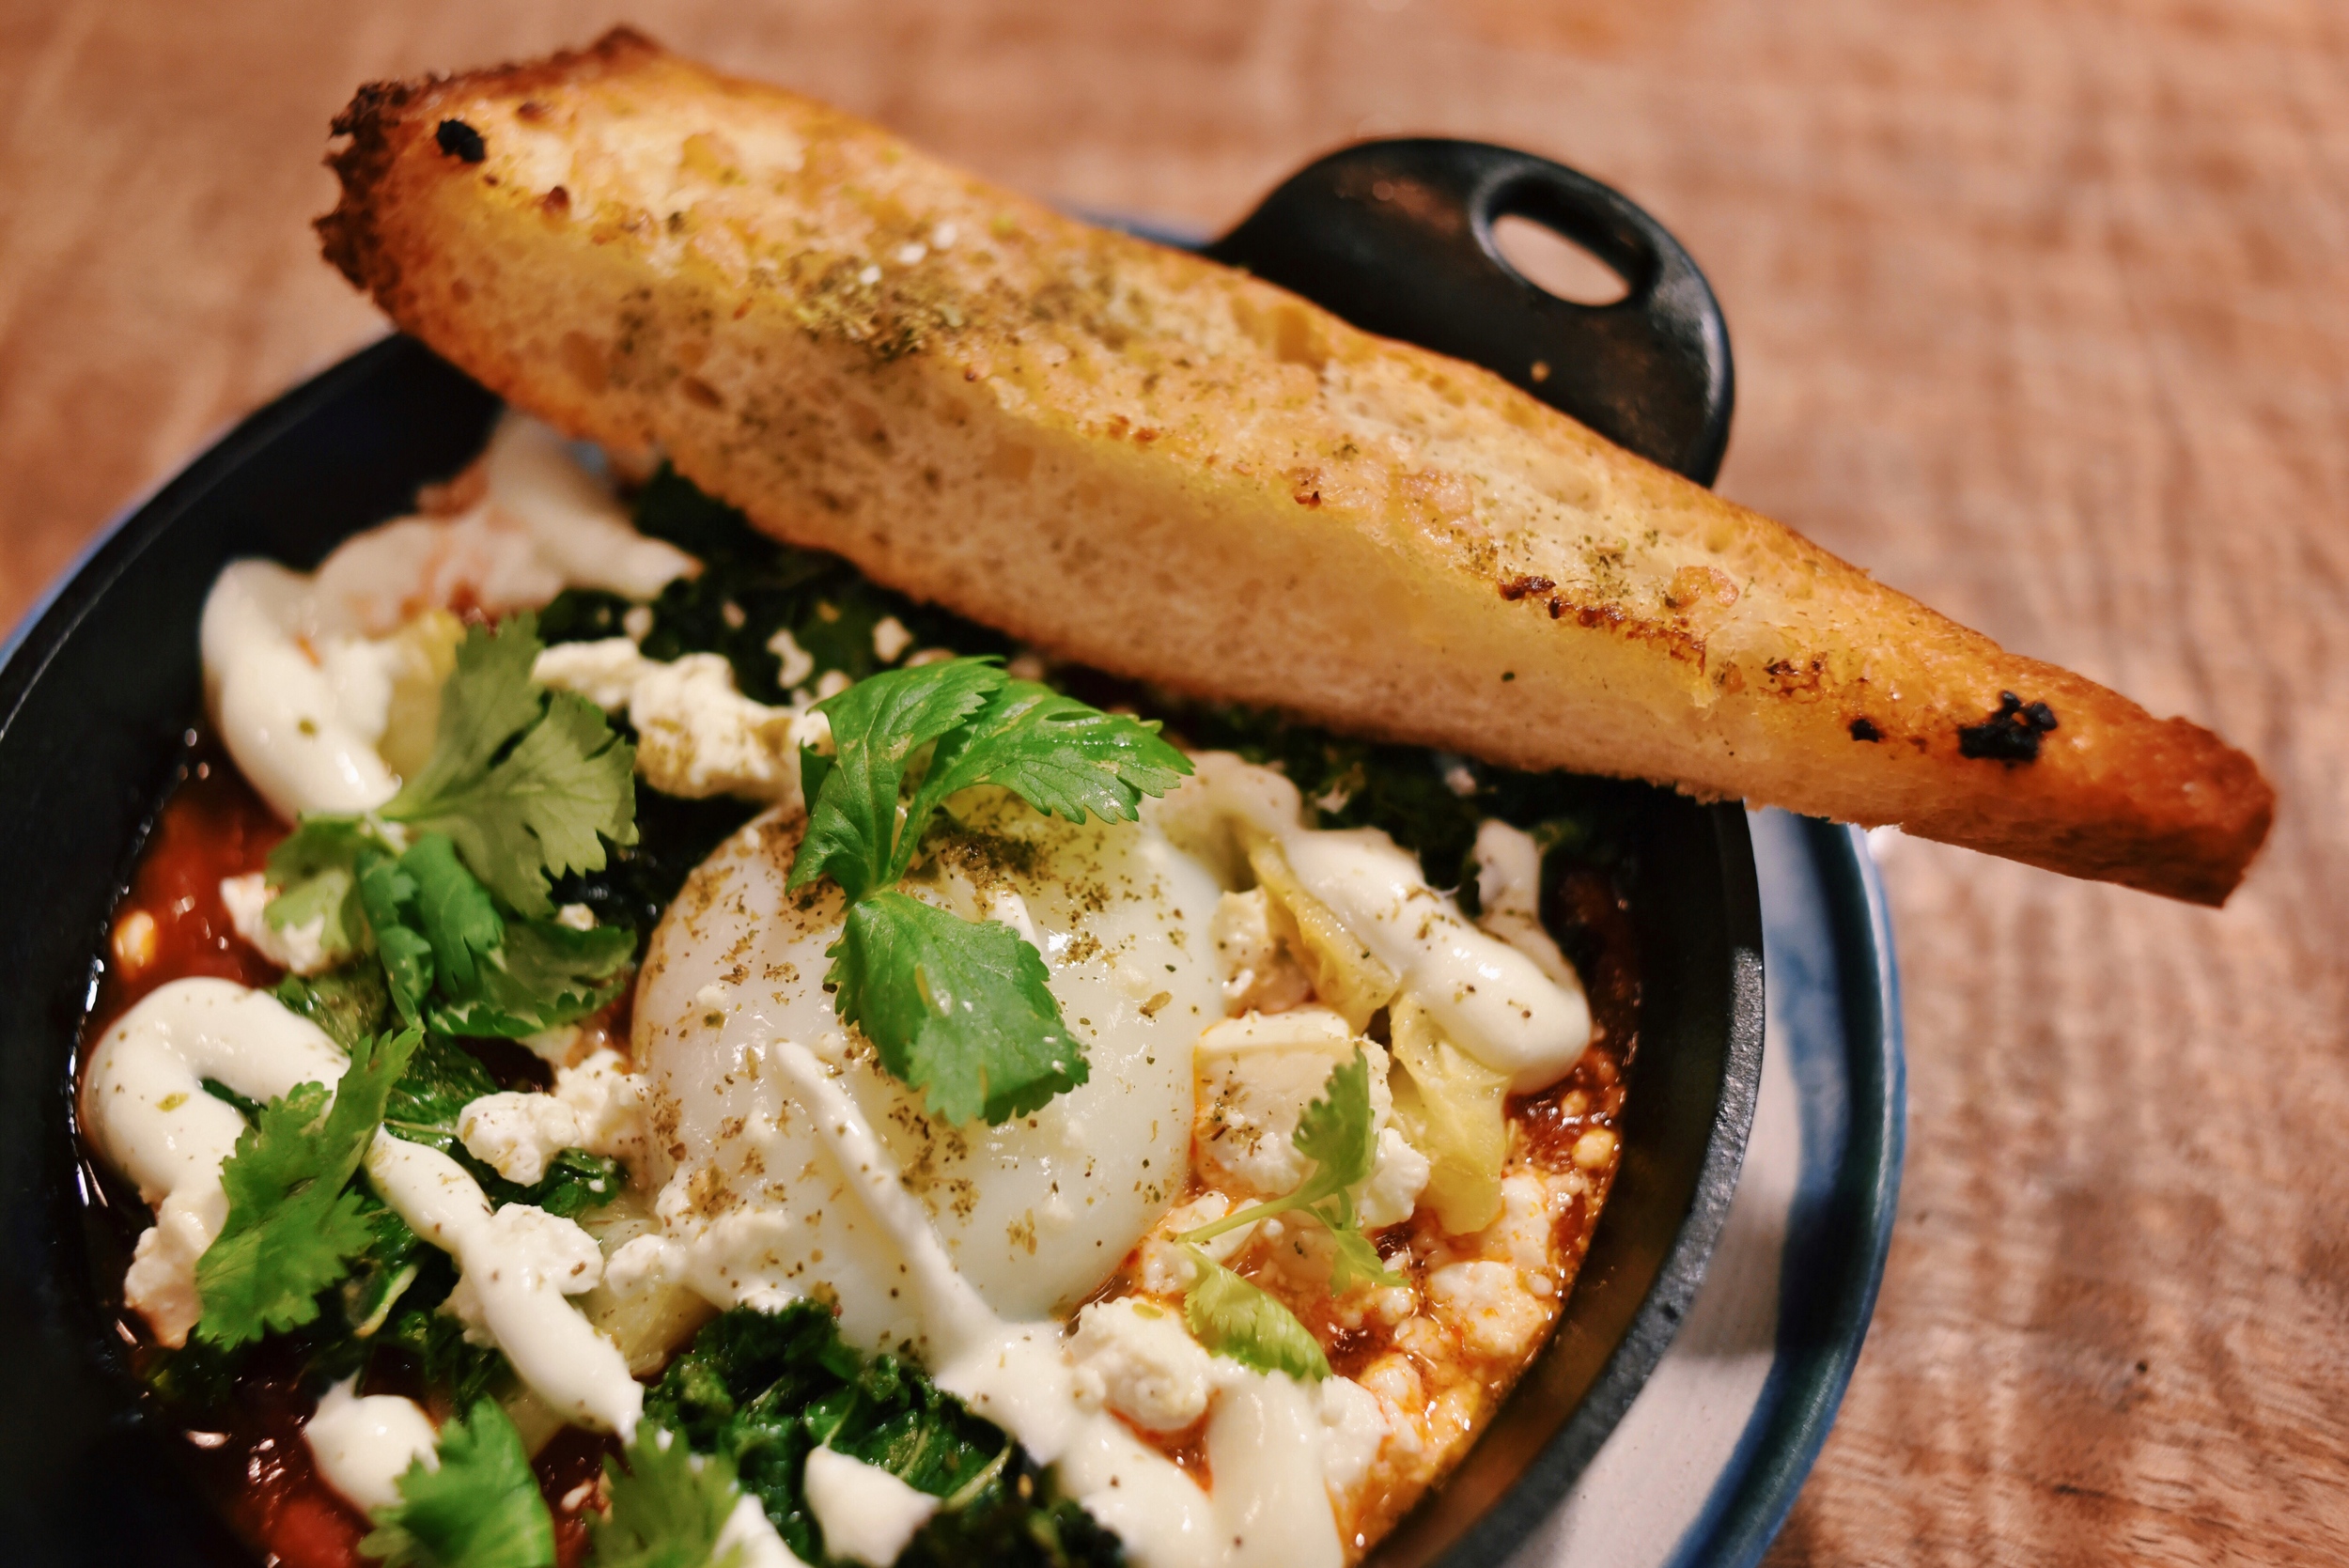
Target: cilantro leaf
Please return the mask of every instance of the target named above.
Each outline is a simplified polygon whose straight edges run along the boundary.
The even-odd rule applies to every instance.
[[[514,909],[541,918],[552,911],[547,894],[549,877],[604,867],[604,840],[622,846],[634,842],[633,748],[612,730],[599,708],[573,693],[549,694],[530,678],[539,644],[533,616],[510,617],[495,633],[474,627],[458,650],[456,668],[443,688],[440,724],[432,758],[381,811],[384,817],[449,837],[471,870]]]
[[[448,1000],[432,1010],[433,1026],[464,1035],[520,1038],[574,1020],[595,1011],[617,994],[621,983],[612,979],[634,956],[635,934],[625,926],[602,926],[582,932],[551,921],[507,922],[503,943],[487,953],[471,986],[443,985]]]
[[[1358,1283],[1393,1285],[1404,1281],[1385,1268],[1369,1238],[1361,1234],[1349,1189],[1367,1179],[1376,1161],[1377,1137],[1366,1055],[1359,1045],[1349,1061],[1332,1069],[1321,1095],[1306,1107],[1292,1136],[1292,1146],[1316,1164],[1312,1175],[1290,1194],[1246,1206],[1176,1238],[1193,1244],[1280,1214],[1302,1210],[1322,1223],[1337,1243],[1330,1288],[1336,1295]]]
[[[357,873],[357,886],[387,981],[391,1000],[403,1022],[412,1027],[421,1022],[423,1005],[432,990],[435,959],[430,942],[421,929],[417,882],[396,860],[384,855],[363,858]]]
[[[328,1108],[329,1091],[321,1084],[304,1084],[271,1102],[240,1138],[221,1174],[229,1207],[222,1231],[197,1262],[197,1287],[203,1311],[195,1330],[200,1338],[229,1348],[316,1319],[318,1293],[345,1275],[350,1261],[374,1239],[359,1194],[346,1189],[384,1114],[386,1100],[421,1038],[412,1032],[359,1041]]]
[[[1323,1095],[1307,1105],[1292,1136],[1292,1146],[1317,1165],[1314,1175],[1297,1196],[1307,1205],[1329,1194],[1340,1195],[1368,1178],[1376,1159],[1375,1116],[1370,1096],[1368,1062],[1359,1044],[1349,1061],[1333,1069],[1325,1084]]]
[[[786,884],[793,891],[830,874],[853,902],[892,884],[902,876],[919,841],[922,821],[899,818],[899,792],[915,752],[957,726],[1006,682],[991,659],[961,659],[869,676],[816,707],[831,723],[833,750],[829,756],[802,747],[802,786],[809,804],[807,825]]]
[[[334,960],[364,949],[368,932],[356,887],[355,865],[362,852],[380,844],[378,836],[362,819],[347,815],[305,816],[295,831],[272,849],[266,865],[266,883],[275,893],[264,910],[264,920],[275,931],[298,928],[322,917],[320,946],[327,957]]]
[[[1344,1295],[1357,1286],[1403,1284],[1402,1277],[1386,1268],[1375,1244],[1358,1228],[1332,1226],[1329,1229],[1335,1246],[1330,1289],[1333,1295]]]
[[[1081,823],[1090,813],[1108,820],[1134,820],[1143,795],[1161,796],[1193,769],[1186,756],[1159,736],[1157,723],[1107,713],[1036,683],[1006,679],[968,720],[940,739],[926,775],[907,812],[906,832],[918,836],[934,809],[957,791],[986,784],[1008,788],[1035,809]]]
[[[1036,950],[1007,926],[995,922],[971,922],[902,893],[879,892],[850,907],[830,975],[840,1017],[866,1033],[889,1071],[910,1085],[926,1089],[927,1111],[957,1124],[982,1118],[993,1125],[1028,1112],[1088,1079],[1082,1046],[1068,1031],[1047,984],[1048,972]]]
[[[516,1428],[495,1402],[485,1399],[440,1431],[437,1469],[416,1460],[397,1483],[402,1501],[375,1513],[376,1529],[359,1544],[362,1554],[383,1560],[387,1568],[551,1568],[556,1558],[552,1520]]]
[[[989,657],[947,660],[873,675],[817,706],[832,727],[831,753],[803,747],[801,782],[810,810],[787,884],[793,891],[829,874],[850,905],[830,977],[839,1016],[872,1038],[888,1071],[927,1093],[927,1110],[950,1120],[999,1123],[1035,1109],[1087,1079],[1082,1050],[1063,1021],[1040,955],[1004,926],[968,922],[888,890],[907,873],[930,817],[951,794],[981,784],[1002,784],[1039,810],[1076,820],[1134,818],[1142,795],[1165,792],[1190,765],[1146,723],[1103,713],[1032,682],[1012,681]]]
[[[1311,1331],[1277,1299],[1193,1247],[1189,1250],[1197,1271],[1185,1299],[1185,1323],[1205,1347],[1262,1371],[1283,1373],[1304,1381],[1317,1382],[1331,1374],[1327,1358]]]
[[[582,1017],[612,999],[620,986],[611,978],[633,958],[636,935],[625,926],[600,926],[583,931],[554,922],[501,916],[490,893],[459,860],[454,842],[443,834],[427,834],[396,862],[373,861],[363,866],[359,881],[394,1000],[404,1018],[446,1032],[479,1037],[521,1037]]]
[[[733,1568],[742,1556],[739,1546],[731,1546],[722,1557],[715,1552],[718,1538],[741,1496],[732,1463],[722,1455],[699,1456],[666,1430],[645,1424],[625,1452],[625,1468],[614,1457],[604,1460],[611,1507],[608,1517],[590,1524],[591,1568]]]
[[[419,837],[400,859],[399,870],[414,883],[413,908],[417,924],[431,949],[437,981],[444,990],[458,995],[476,986],[487,955],[506,939],[506,926],[487,889],[459,862],[455,842],[441,833],[428,833]]]

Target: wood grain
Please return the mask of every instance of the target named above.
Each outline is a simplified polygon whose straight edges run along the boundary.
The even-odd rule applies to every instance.
[[[2349,9],[2324,1],[1932,0],[1199,0],[1181,8],[853,0],[636,5],[628,14],[671,43],[843,102],[993,177],[1069,202],[1221,224],[1307,155],[1356,135],[1415,130],[1517,142],[1629,190],[1681,235],[1716,282],[1735,329],[1742,410],[1722,487],[2004,642],[2217,727],[2263,759],[2283,799],[2271,849],[2233,904],[2215,916],[1906,841],[1886,846],[1906,981],[1912,1123],[1902,1217],[1877,1320],[1834,1436],[1772,1557],[1775,1563],[2324,1562],[2349,1557]],[[18,614],[112,513],[239,413],[376,333],[373,315],[317,261],[305,221],[331,199],[317,161],[326,119],[361,78],[493,59],[587,38],[620,11],[539,0],[8,4],[0,29],[0,619]]]

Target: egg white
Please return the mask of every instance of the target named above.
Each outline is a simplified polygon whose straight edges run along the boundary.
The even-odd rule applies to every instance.
[[[1067,824],[992,791],[957,800],[959,821],[904,890],[971,917],[991,912],[1033,937],[1067,1024],[1086,1047],[1090,1080],[1033,1114],[998,1126],[950,1126],[923,1113],[920,1095],[883,1072],[867,1045],[842,1025],[823,984],[844,911],[829,879],[791,896],[784,889],[802,823],[777,811],[755,819],[696,871],[656,931],[639,984],[634,1028],[635,1057],[655,1086],[655,1129],[669,1167],[661,1207],[674,1234],[697,1234],[697,1284],[752,1303],[806,1295],[836,1303],[847,1334],[869,1345],[919,1345],[924,1337],[904,1248],[844,1177],[834,1149],[771,1058],[777,1040],[797,1041],[834,1073],[925,1206],[952,1263],[990,1308],[1010,1321],[1059,1316],[1094,1291],[1183,1190],[1192,1109],[1192,1043],[1225,1010],[1207,927],[1221,888],[1215,875],[1147,822]]]

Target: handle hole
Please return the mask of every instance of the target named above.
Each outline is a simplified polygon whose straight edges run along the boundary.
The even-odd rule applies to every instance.
[[[1530,282],[1555,296],[1574,303],[1595,307],[1615,304],[1629,295],[1631,286],[1610,266],[1577,242],[1538,221],[1515,214],[1502,214],[1493,222],[1493,239],[1503,258]]]

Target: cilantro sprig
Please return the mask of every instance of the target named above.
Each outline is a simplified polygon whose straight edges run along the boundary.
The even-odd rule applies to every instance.
[[[495,1402],[484,1399],[440,1430],[436,1468],[417,1459],[397,1482],[402,1501],[374,1513],[375,1529],[360,1542],[360,1552],[390,1568],[551,1568],[556,1560],[552,1519],[516,1427]]]
[[[1176,1239],[1190,1248],[1196,1269],[1185,1301],[1186,1322],[1208,1348],[1264,1370],[1280,1370],[1302,1377],[1327,1376],[1329,1368],[1311,1334],[1280,1302],[1209,1259],[1197,1244],[1281,1214],[1303,1211],[1328,1229],[1335,1247],[1330,1289],[1336,1296],[1359,1284],[1396,1285],[1404,1281],[1383,1265],[1375,1245],[1361,1228],[1350,1190],[1368,1178],[1376,1161],[1377,1136],[1366,1054],[1358,1045],[1349,1061],[1332,1069],[1320,1097],[1307,1105],[1292,1136],[1292,1146],[1315,1163],[1313,1173],[1297,1188],[1284,1196],[1254,1203],[1180,1234]]]
[[[610,1515],[590,1524],[590,1568],[734,1568],[743,1554],[737,1545],[719,1554],[717,1544],[742,1494],[733,1464],[722,1454],[698,1455],[667,1430],[646,1423],[624,1452],[625,1464],[608,1455],[604,1464],[610,1504]]]
[[[606,865],[605,839],[620,846],[634,843],[633,747],[614,734],[599,706],[572,692],[549,692],[530,677],[541,644],[533,615],[509,617],[495,633],[475,626],[456,651],[456,667],[443,688],[435,748],[425,768],[382,808],[381,815],[420,832],[447,834],[475,875],[513,908],[533,918],[552,915],[548,879],[571,871],[598,871]]]
[[[1400,1278],[1385,1268],[1373,1243],[1360,1226],[1350,1189],[1367,1179],[1376,1161],[1377,1137],[1366,1055],[1359,1045],[1349,1061],[1332,1069],[1321,1095],[1306,1107],[1292,1136],[1292,1145],[1316,1166],[1306,1181],[1289,1194],[1247,1206],[1180,1235],[1179,1241],[1194,1244],[1278,1215],[1300,1210],[1312,1216],[1330,1232],[1336,1248],[1330,1284],[1331,1294],[1342,1294],[1356,1283],[1389,1285],[1402,1283]]]
[[[264,917],[281,930],[322,919],[320,941],[330,959],[374,954],[402,1020],[464,1035],[519,1038],[592,1013],[617,992],[612,977],[633,956],[634,935],[621,926],[577,930],[552,918],[548,877],[606,865],[606,846],[634,844],[633,752],[594,705],[570,693],[549,693],[529,678],[539,644],[532,618],[522,614],[492,631],[472,628],[444,686],[435,750],[426,767],[374,816],[308,815],[271,856],[266,876],[275,893]]]
[[[927,1110],[951,1122],[1000,1122],[1032,1111],[1088,1078],[1082,1045],[1066,1027],[1035,949],[1000,923],[967,921],[892,889],[910,870],[930,821],[952,795],[985,784],[1004,787],[1037,810],[1072,820],[1136,820],[1143,797],[1165,794],[1191,767],[1151,723],[1103,712],[1035,683],[1010,678],[992,658],[970,658],[875,675],[816,707],[831,724],[832,751],[802,748],[801,775],[809,819],[786,884],[793,892],[830,876],[850,905],[828,978],[840,1017],[863,1031],[893,1075],[925,1092]]]
[[[360,1193],[349,1189],[397,1082],[422,1038],[412,1029],[395,1035],[364,1037],[352,1046],[348,1070],[334,1089],[308,1082],[268,1103],[240,1137],[221,1173],[229,1206],[222,1231],[197,1262],[196,1277],[201,1311],[196,1336],[227,1349],[313,1321],[319,1315],[318,1293],[345,1276],[350,1260],[367,1250],[375,1234]]]

